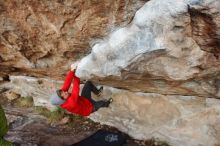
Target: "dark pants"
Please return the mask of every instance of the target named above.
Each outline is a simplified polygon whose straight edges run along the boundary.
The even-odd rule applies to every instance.
[[[97,95],[99,92],[99,90],[95,87],[91,81],[87,81],[84,86],[82,90],[81,96],[85,97],[86,98],[92,103],[94,108],[93,107],[93,112],[97,111],[99,108],[104,107],[108,107],[110,103],[109,101],[103,100],[97,101],[93,100],[91,94],[92,92]]]

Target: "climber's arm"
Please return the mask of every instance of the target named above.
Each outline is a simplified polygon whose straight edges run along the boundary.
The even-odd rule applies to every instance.
[[[74,76],[74,80],[73,85],[72,92],[70,96],[70,97],[67,98],[66,102],[65,102],[60,106],[63,108],[71,110],[73,108],[74,108],[78,101],[79,96],[80,84],[80,79],[78,77]]]
[[[77,103],[78,98],[79,98],[80,84],[80,79],[76,76],[74,76],[73,89],[72,87],[71,98],[72,98],[74,103]]]
[[[74,71],[70,70],[72,71],[69,71],[67,75],[63,85],[61,89],[62,90],[64,91],[68,91],[73,79],[75,75]]]

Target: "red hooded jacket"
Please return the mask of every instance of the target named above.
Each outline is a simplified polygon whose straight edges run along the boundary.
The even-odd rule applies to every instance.
[[[61,90],[66,91],[68,91],[73,79],[74,79],[73,84],[72,92],[70,96],[68,97],[64,103],[60,105],[63,108],[70,112],[80,115],[84,116],[88,116],[92,113],[93,107],[92,103],[86,98],[82,96],[79,96],[80,86],[80,80],[75,74],[73,71],[69,71],[69,73],[67,75],[62,88],[61,89]]]

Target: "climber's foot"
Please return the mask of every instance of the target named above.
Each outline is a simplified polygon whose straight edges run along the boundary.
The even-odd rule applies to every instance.
[[[105,104],[106,107],[110,107],[109,106],[113,101],[113,99],[111,98],[107,100]]]
[[[108,99],[109,102],[112,103],[113,102],[113,98]]]
[[[103,90],[103,86],[101,86],[98,91],[98,92],[97,96],[101,96]]]

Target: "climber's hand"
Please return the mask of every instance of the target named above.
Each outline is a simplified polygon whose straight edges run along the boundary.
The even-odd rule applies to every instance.
[[[71,71],[75,71],[76,70],[79,63],[79,61],[77,61],[71,65]]]

